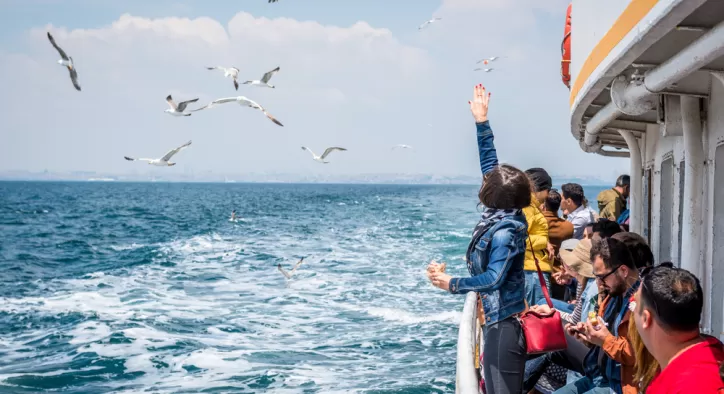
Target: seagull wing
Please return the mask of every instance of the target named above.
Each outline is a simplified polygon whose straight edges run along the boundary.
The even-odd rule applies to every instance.
[[[285,270],[284,269],[281,265],[282,264],[278,264],[277,267],[280,272],[287,278],[285,279],[291,279],[291,275]]]
[[[264,110],[263,111],[263,112],[267,117],[269,119],[276,124],[283,127],[284,125],[274,117],[270,114]]]
[[[173,110],[177,110],[177,106],[175,102],[173,100],[171,95],[169,94],[166,98],[166,100],[169,105]]]
[[[431,21],[427,21],[425,22],[418,27],[418,30],[421,30],[427,26],[430,22]]]
[[[207,70],[219,70],[225,72],[226,72],[226,69],[224,67],[218,66],[206,66]]]
[[[190,144],[191,146],[191,141],[188,141],[188,142],[174,149],[173,149],[164,155],[161,159],[161,161],[166,161],[166,162],[171,159],[174,155],[184,148],[189,146]]]
[[[135,161],[138,159],[132,158],[134,157],[124,156],[125,160],[131,161]]]
[[[268,3],[274,3],[278,1],[279,0],[268,0]]]
[[[188,104],[191,103],[198,101],[198,98],[194,99],[181,102],[178,105],[178,110],[179,112],[183,112]]]
[[[81,88],[78,81],[77,71],[76,71],[75,67],[68,67],[70,78],[72,82],[72,83],[76,90],[81,91]]]
[[[202,107],[192,110],[190,111],[192,112],[201,111],[199,110],[209,109],[219,104],[221,104],[238,101],[236,97],[230,97],[228,98],[223,98],[215,100],[208,104]]]
[[[326,158],[331,152],[337,150],[342,151],[346,151],[347,149],[340,147],[330,147],[326,149],[322,155],[321,158],[322,159]]]
[[[280,70],[280,67],[278,67],[274,69],[264,74],[264,75],[261,80],[262,83],[268,83],[272,76]]]
[[[239,91],[238,90],[239,85],[237,80],[235,76],[233,79],[233,84],[235,88],[235,90]]]
[[[312,154],[312,156],[316,158],[317,156],[312,150],[306,147],[302,146],[301,149],[307,151],[311,154]]]
[[[53,46],[59,53],[62,59],[65,60],[69,60],[69,58],[66,54],[56,43],[52,35],[48,32],[47,31],[47,36],[49,40]]]
[[[293,268],[289,273],[291,274],[289,275],[293,275],[299,266],[303,263],[304,259],[305,258],[301,258],[296,264]]]

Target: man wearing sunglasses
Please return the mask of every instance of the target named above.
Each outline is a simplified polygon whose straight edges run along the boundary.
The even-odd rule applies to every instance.
[[[703,292],[698,279],[688,271],[679,268],[658,266],[643,274],[642,284],[635,296],[636,303],[634,317],[637,330],[645,346],[660,365],[660,373],[655,376],[646,390],[646,394],[715,393],[724,385],[721,378],[719,368],[724,359],[724,348],[719,340],[713,337],[702,335],[699,330],[700,319],[703,307]]]
[[[588,321],[574,325],[566,324],[567,333],[591,347],[583,361],[584,377],[556,391],[557,394],[584,394],[601,393],[634,394],[638,391],[633,379],[635,361],[635,355],[627,335],[630,312],[628,307],[631,297],[640,285],[639,274],[631,254],[624,243],[611,238],[601,238],[594,240],[591,252],[594,275],[600,290],[608,294],[600,305],[596,322]]]

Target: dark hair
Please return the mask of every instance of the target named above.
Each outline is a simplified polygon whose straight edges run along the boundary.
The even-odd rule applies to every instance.
[[[698,330],[703,306],[703,291],[697,277],[685,269],[658,266],[651,270],[643,279],[641,291],[641,304],[654,311],[655,318],[664,329],[673,331],[684,332]]]
[[[547,198],[544,202],[546,210],[552,212],[558,212],[560,208],[562,198],[560,194],[555,190],[551,190],[549,193]]]
[[[630,176],[625,174],[624,175],[620,175],[617,179],[616,184],[617,187],[623,187],[630,186]]]
[[[592,242],[590,254],[591,261],[593,262],[596,257],[601,257],[607,269],[615,269],[622,265],[632,269],[636,268],[633,258],[626,245],[622,242],[612,238],[600,238]]]
[[[528,177],[535,192],[550,190],[552,187],[552,179],[545,169],[541,168],[531,168],[525,171],[525,173]]]
[[[484,176],[483,183],[479,192],[479,200],[485,207],[499,209],[521,209],[531,204],[531,185],[527,176],[521,170],[509,165],[503,164],[496,167]]]
[[[581,206],[585,200],[585,197],[583,188],[581,185],[573,183],[562,184],[561,191],[564,199],[571,199],[577,206]]]
[[[612,236],[612,238],[622,242],[626,245],[634,260],[636,267],[640,269],[644,267],[651,267],[655,264],[654,256],[646,240],[640,234],[629,232],[621,232]]]
[[[593,233],[598,233],[602,237],[608,238],[618,233],[622,232],[620,225],[616,222],[601,217],[598,221],[593,224],[592,229]]]

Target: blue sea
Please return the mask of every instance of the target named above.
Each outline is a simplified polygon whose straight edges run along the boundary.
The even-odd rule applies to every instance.
[[[477,186],[120,183],[66,182],[0,182],[0,393],[249,393],[264,392],[287,393],[454,393],[457,328],[464,299],[431,287],[423,271],[431,259],[446,260],[450,274],[468,276],[463,258],[472,227],[477,223]],[[277,263],[290,270],[301,257],[306,259],[289,281],[277,269]],[[591,202],[602,188],[586,188]],[[240,220],[229,222],[230,210],[236,209]]]

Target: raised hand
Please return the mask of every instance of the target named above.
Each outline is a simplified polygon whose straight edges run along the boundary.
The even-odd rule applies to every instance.
[[[482,123],[488,120],[487,116],[490,97],[490,93],[486,91],[482,84],[479,84],[474,87],[474,93],[472,101],[469,101],[471,111],[476,122],[477,123]]]

